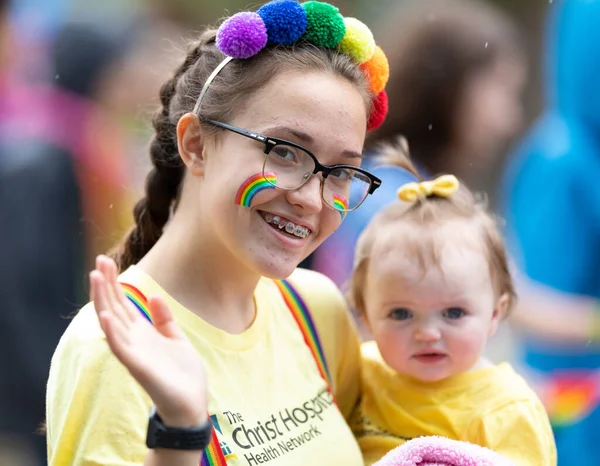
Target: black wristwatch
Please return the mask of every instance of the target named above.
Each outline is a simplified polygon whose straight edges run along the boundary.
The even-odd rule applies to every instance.
[[[146,446],[151,449],[158,448],[181,450],[205,450],[210,442],[213,428],[212,423],[208,417],[204,425],[190,428],[183,428],[169,427],[164,424],[153,406],[150,414],[146,442]]]

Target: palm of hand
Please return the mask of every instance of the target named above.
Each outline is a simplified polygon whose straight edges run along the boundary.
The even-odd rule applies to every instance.
[[[90,275],[94,304],[109,345],[114,354],[146,391],[153,401],[165,424],[180,427],[194,426],[202,424],[206,418],[207,389],[206,378],[201,357],[181,329],[177,326],[167,305],[162,298],[151,297],[148,302],[154,325],[150,324],[129,302],[117,281],[117,272],[115,263],[106,258],[98,258],[97,269]]]

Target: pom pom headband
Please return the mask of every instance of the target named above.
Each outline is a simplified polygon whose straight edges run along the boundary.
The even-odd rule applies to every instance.
[[[368,80],[374,96],[373,108],[368,120],[367,128],[370,132],[380,126],[385,119],[388,109],[388,99],[384,89],[389,77],[389,65],[386,57],[380,47],[376,46],[372,33],[365,24],[354,18],[344,18],[336,7],[327,3],[316,1],[309,1],[301,4],[294,0],[274,0],[260,7],[256,12],[240,12],[225,20],[217,31],[216,45],[227,57],[213,72],[205,82],[194,108],[194,113],[198,114],[201,102],[210,84],[226,64],[233,59],[245,59],[256,55],[268,45],[290,45],[300,40],[305,40],[323,48],[336,48],[342,53],[349,56],[360,66]]]

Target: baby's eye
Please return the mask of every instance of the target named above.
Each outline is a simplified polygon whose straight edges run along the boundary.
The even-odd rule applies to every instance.
[[[466,314],[464,310],[460,308],[456,307],[452,307],[454,308],[449,308],[444,311],[443,315],[447,318],[454,320],[460,319],[461,318]]]
[[[412,313],[407,309],[403,308],[393,309],[389,314],[389,318],[393,320],[406,320],[412,317]]]

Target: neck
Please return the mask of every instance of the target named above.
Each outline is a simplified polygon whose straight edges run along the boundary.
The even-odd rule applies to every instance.
[[[230,333],[241,333],[251,325],[255,316],[255,309],[253,295],[260,276],[247,268],[230,252],[212,240],[208,234],[192,229],[183,222],[178,222],[176,214],[158,242],[137,265],[148,274],[170,295],[185,307],[212,325]]]

